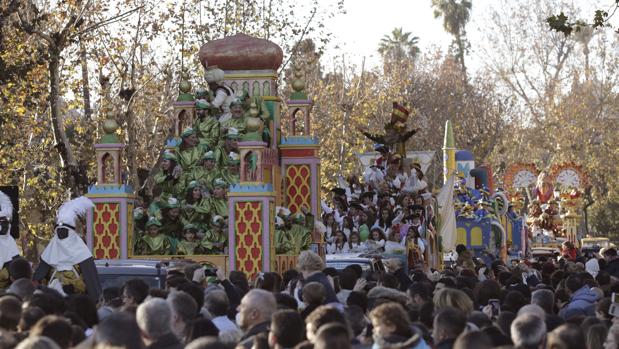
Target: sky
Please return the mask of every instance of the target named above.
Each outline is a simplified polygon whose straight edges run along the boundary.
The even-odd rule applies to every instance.
[[[378,65],[381,61],[377,49],[381,38],[397,27],[402,27],[404,31],[419,37],[419,46],[423,53],[438,47],[446,51],[453,39],[443,28],[443,18],[434,18],[430,0],[345,0],[346,13],[329,20],[324,24],[333,34],[332,39],[321,62],[328,71],[333,64],[333,59],[345,55],[348,62],[353,63],[359,67],[365,56],[365,65],[370,67]],[[498,0],[473,0],[471,19],[467,27],[467,36],[471,44],[471,52],[467,60],[467,66],[474,71],[480,68],[481,59],[475,59],[477,54],[475,48],[483,44],[484,37],[482,32],[487,15],[492,6],[497,6]],[[612,0],[573,0],[574,4],[583,10],[584,14],[592,14],[595,6],[607,6]],[[320,0],[327,2],[331,0]]]

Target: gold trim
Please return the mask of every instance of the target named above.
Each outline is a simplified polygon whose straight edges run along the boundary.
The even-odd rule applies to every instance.
[[[227,194],[230,197],[251,197],[270,196],[275,197],[277,193],[273,192],[234,192],[228,191]]]
[[[273,73],[269,74],[270,73],[264,74],[265,73],[261,74],[225,74],[225,80],[236,80],[240,79],[257,78],[268,78],[277,79],[277,74]]]

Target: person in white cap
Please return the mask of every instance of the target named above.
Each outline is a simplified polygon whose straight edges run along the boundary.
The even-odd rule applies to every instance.
[[[66,294],[85,293],[94,300],[98,300],[101,293],[101,288],[98,275],[91,252],[76,231],[76,224],[79,217],[84,215],[95,206],[90,199],[83,196],[64,203],[58,210],[54,235],[41,255],[39,264],[33,277],[34,281],[48,280],[48,286]]]
[[[221,113],[219,117],[219,122],[223,123],[231,118],[231,112],[230,107],[233,101],[236,97],[235,91],[231,88],[224,85],[224,71],[215,66],[206,67],[205,79],[214,95],[214,99],[209,103],[214,107],[220,109]]]
[[[11,234],[11,223],[13,216],[13,206],[9,197],[4,192],[0,191],[0,267],[1,265],[0,274],[0,288],[7,288],[11,282],[8,271],[8,267],[13,259],[19,257],[19,252],[14,238]]]

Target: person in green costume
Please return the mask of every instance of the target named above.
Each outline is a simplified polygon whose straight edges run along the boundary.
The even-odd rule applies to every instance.
[[[211,197],[209,199],[210,209],[211,215],[218,215],[224,217],[227,222],[228,214],[228,203],[226,195],[228,184],[223,178],[218,178],[213,181],[213,188]]]
[[[238,141],[240,136],[236,128],[229,128],[227,132],[224,137],[224,141],[219,145],[218,145],[214,151],[216,165],[220,168],[224,167],[227,159],[230,152],[239,152],[238,145]]]
[[[208,215],[210,211],[209,200],[203,196],[203,189],[202,184],[196,181],[193,181],[188,184],[185,197],[181,204],[182,211],[181,220],[184,225],[191,224],[195,226],[199,230],[204,230],[203,228],[208,222]]]
[[[292,240],[292,254],[296,255],[300,253],[301,251],[308,250],[313,241],[312,240],[312,230],[306,224],[306,219],[305,215],[301,213],[297,213],[293,218],[293,221],[289,231],[290,236]]]
[[[144,207],[136,207],[133,211],[134,229],[134,233],[138,236],[144,233],[146,229],[146,226],[145,226],[148,221],[148,217],[144,211]]]
[[[164,234],[160,233],[161,222],[152,216],[146,224],[146,234],[142,234],[136,242],[134,252],[138,255],[167,255],[172,253],[172,245],[170,239]]]
[[[216,117],[212,116],[209,112],[210,108],[210,104],[204,99],[198,99],[195,104],[196,108],[197,119],[195,121],[194,125],[200,145],[205,146],[209,149],[213,149],[219,141],[220,135],[220,125]]]
[[[209,254],[223,254],[227,245],[228,238],[226,229],[226,220],[221,216],[217,215],[213,217],[213,218],[209,229],[205,232],[205,235],[201,241],[201,245],[204,249],[204,253]]]
[[[173,152],[165,151],[162,157],[161,168],[159,172],[154,176],[155,188],[159,188],[161,192],[172,196],[177,195],[180,184],[181,169],[178,165],[178,158]]]
[[[240,167],[240,162],[239,153],[231,152],[228,156],[225,169],[221,170],[222,174],[221,178],[225,180],[229,185],[239,183],[240,179],[239,171]]]
[[[185,224],[183,230],[183,239],[179,241],[177,245],[176,254],[181,255],[187,255],[187,256],[200,254],[204,254],[204,249],[201,244],[201,241],[197,239],[198,227],[193,224]]]
[[[181,212],[182,214],[180,203],[176,198],[172,197],[167,200],[166,207],[162,209],[163,218],[162,227],[160,228],[160,232],[168,236],[172,244],[173,251],[175,251],[177,242],[182,238],[183,225],[181,219]]]
[[[290,254],[294,250],[292,238],[289,233],[286,229],[284,220],[281,217],[277,216],[275,218],[275,233],[274,238],[275,248],[276,254]]]
[[[189,172],[195,167],[197,167],[202,158],[205,148],[199,144],[198,138],[193,128],[186,128],[181,135],[182,141],[176,150],[178,161],[184,173]]]
[[[202,158],[202,168],[200,168],[200,171],[196,171],[196,174],[192,180],[198,181],[204,184],[204,186],[209,192],[213,190],[213,181],[218,178],[222,177],[220,168],[218,169],[215,163],[215,153],[210,150],[203,154],[205,155]]]
[[[231,118],[221,123],[221,130],[225,130],[231,128],[237,129],[240,134],[245,133],[245,119],[244,115],[245,111],[245,104],[244,100],[240,97],[235,97],[232,102],[230,108],[231,114]]]

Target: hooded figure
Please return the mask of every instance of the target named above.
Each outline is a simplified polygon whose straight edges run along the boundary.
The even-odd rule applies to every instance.
[[[94,208],[93,201],[83,196],[64,203],[58,210],[54,235],[41,255],[39,265],[33,277],[34,281],[48,280],[48,286],[68,294],[77,293],[86,293],[94,300],[98,300],[101,290],[99,279],[92,254],[80,236],[76,233],[76,224],[78,217],[86,214],[88,210]]]
[[[7,288],[10,284],[10,280],[8,271],[8,267],[13,258],[19,257],[19,252],[14,237],[10,235],[11,227],[11,223],[13,215],[13,206],[9,197],[0,190],[0,267],[1,265],[0,274],[0,288]]]

